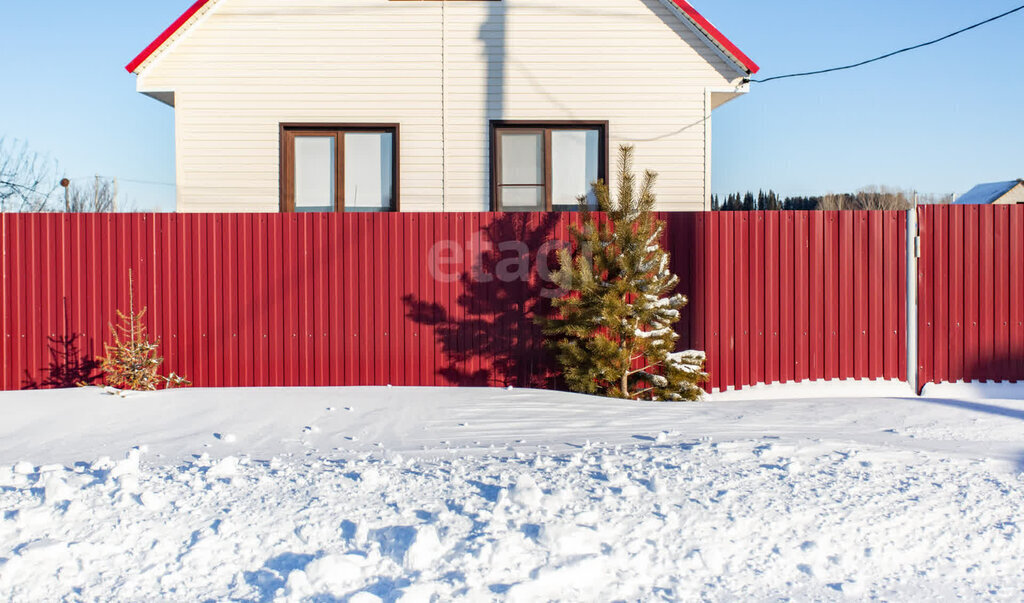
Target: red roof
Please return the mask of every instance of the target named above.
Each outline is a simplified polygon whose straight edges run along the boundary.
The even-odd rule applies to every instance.
[[[134,59],[126,66],[126,70],[131,73],[135,72],[137,68],[159,50],[164,43],[173,36],[200,10],[212,0],[197,0],[194,4],[152,42]]]
[[[728,56],[749,73],[756,73],[759,69],[758,65],[754,62],[705,18],[686,0],[672,0],[687,17],[703,32]],[[133,73],[147,60],[154,54],[172,37],[198,12],[212,0],[197,0],[194,4],[152,42],[134,59],[125,67],[128,72]]]
[[[744,53],[702,15],[686,0],[672,0],[678,6],[688,18],[728,55],[752,75],[759,71],[759,66]]]

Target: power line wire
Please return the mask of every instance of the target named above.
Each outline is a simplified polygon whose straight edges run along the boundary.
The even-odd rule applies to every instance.
[[[760,79],[749,79],[754,83],[764,83],[776,80],[817,75],[856,68],[901,54],[915,50],[941,42],[974,29],[1003,18],[1020,11],[1024,10],[1024,4],[1013,9],[988,19],[964,28],[939,38],[923,43],[901,49],[870,59],[849,65],[813,71],[789,74]]]
[[[124,182],[147,185],[168,186],[173,187],[177,185],[174,183],[142,180],[119,178],[119,182]],[[91,180],[95,178],[95,176],[89,176],[83,177],[68,178],[72,181],[87,180]],[[111,180],[112,178],[103,176],[101,175],[100,177],[107,180]]]
[[[160,182],[152,181],[136,180],[132,179],[120,178],[120,182],[125,182],[139,184],[151,185],[168,186],[173,187],[177,185],[174,183]]]

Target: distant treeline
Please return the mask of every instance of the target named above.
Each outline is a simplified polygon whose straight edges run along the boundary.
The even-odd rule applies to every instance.
[[[790,197],[783,200],[774,190],[765,191],[761,190],[756,195],[752,192],[728,194],[723,201],[716,195],[712,195],[711,208],[714,211],[792,210],[806,210],[817,209],[819,198]]]
[[[950,203],[953,199],[952,195],[939,196],[935,195],[925,195],[883,186],[864,187],[854,193],[829,194],[817,196],[783,198],[772,190],[731,194],[722,199],[716,195],[712,195],[712,211],[791,210],[906,210],[912,208],[915,200],[920,204]]]

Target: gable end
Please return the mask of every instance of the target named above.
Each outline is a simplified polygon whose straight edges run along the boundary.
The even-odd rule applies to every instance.
[[[702,35],[705,42],[721,53],[741,71],[749,75],[757,72],[760,68],[744,53],[691,5],[687,0],[669,0],[680,11],[686,22],[696,28]],[[205,9],[215,3],[214,0],[198,0],[125,67],[129,73],[138,73],[141,67],[174,39],[184,34],[201,16]]]

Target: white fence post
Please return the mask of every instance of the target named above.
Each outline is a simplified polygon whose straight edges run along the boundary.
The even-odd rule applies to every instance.
[[[915,207],[908,211],[907,224],[907,252],[906,314],[907,360],[906,364],[907,372],[906,379],[916,395],[919,391],[918,378],[918,310],[917,296],[918,290],[918,260],[920,252],[920,242],[918,228],[918,214],[915,202]]]

